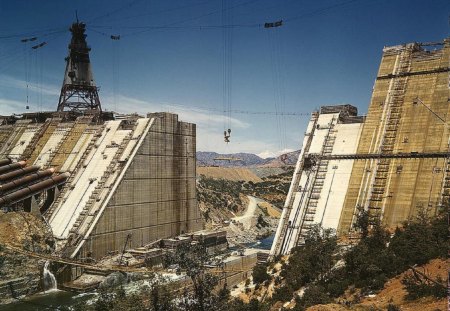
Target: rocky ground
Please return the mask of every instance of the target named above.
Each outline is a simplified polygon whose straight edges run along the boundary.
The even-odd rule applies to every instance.
[[[265,237],[273,235],[278,225],[279,217],[276,213],[277,210],[268,203],[260,199],[249,196],[248,198],[249,203],[245,211],[238,216],[231,218],[229,225],[224,227],[227,232],[227,237],[230,245],[253,243]],[[270,214],[266,211],[269,206]]]
[[[51,233],[43,221],[39,218],[29,213],[21,212],[14,212],[6,213],[0,212],[0,303],[6,303],[10,301],[14,295],[20,296],[34,293],[42,289],[40,282],[43,267],[46,262],[35,258],[31,258],[23,254],[16,253],[8,249],[9,246],[42,253],[51,253],[54,246],[54,241]]]
[[[349,290],[342,296],[336,299],[334,303],[323,305],[316,305],[307,309],[307,311],[378,311],[390,310],[413,311],[443,311],[447,310],[447,298],[439,299],[432,297],[426,297],[414,300],[407,300],[407,292],[401,281],[404,276],[411,271],[407,271],[387,281],[381,291],[370,295],[361,297],[358,290]],[[263,299],[270,298],[276,286],[273,281],[269,284],[265,286],[255,287],[250,277],[250,282],[242,282],[231,291],[232,296],[237,297],[247,302],[252,298]],[[446,280],[447,270],[449,262],[441,259],[435,259],[422,266],[416,267],[417,270],[423,273],[436,280],[439,276]],[[271,311],[280,310],[283,306],[287,311],[295,306],[294,301],[284,303],[278,302],[272,306]],[[282,265],[278,263],[269,269],[269,273],[273,276],[278,276]],[[392,305],[400,309],[393,309]]]
[[[232,245],[252,243],[260,239],[273,234],[276,229],[284,201],[289,188],[293,171],[293,167],[281,169],[281,174],[266,176],[255,182],[251,177],[251,174],[236,174],[236,168],[222,168],[215,169],[215,176],[200,174],[197,183],[198,202],[206,223],[206,228],[222,228],[228,231],[228,238]],[[252,197],[257,201],[255,205],[253,201]]]

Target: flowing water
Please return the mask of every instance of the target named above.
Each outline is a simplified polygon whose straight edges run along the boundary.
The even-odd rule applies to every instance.
[[[43,278],[44,292],[56,291],[57,289],[57,284],[55,276],[53,274],[48,268],[50,262],[48,261],[46,261],[44,266],[43,273]]]
[[[81,294],[78,295],[70,292],[60,291],[56,289],[56,280],[54,276],[48,268],[50,262],[46,262],[44,266],[43,277],[44,278],[45,292],[22,299],[21,299],[16,302],[6,305],[0,305],[0,311],[21,311],[25,310],[36,311],[40,311],[61,310],[62,307],[69,307],[90,299],[97,294],[93,293]],[[270,249],[275,235],[273,235],[254,243],[250,243],[250,247],[261,249]]]

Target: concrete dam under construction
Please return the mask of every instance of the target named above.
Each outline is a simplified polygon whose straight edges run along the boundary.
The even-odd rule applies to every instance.
[[[26,211],[43,217],[57,243],[50,259],[71,267],[60,273],[62,280],[71,281],[83,273],[83,264],[131,250],[146,257],[160,241],[172,250],[181,244],[208,240],[214,249],[228,248],[226,231],[200,232],[204,226],[197,200],[196,177],[196,125],[178,120],[178,115],[165,112],[149,113],[144,116],[103,111],[91,66],[84,24],[76,21],[70,29],[72,34],[63,82],[56,111],[32,112],[9,116],[0,116],[0,207],[5,211]],[[340,237],[353,233],[357,213],[364,209],[372,220],[381,220],[385,226],[394,227],[424,211],[435,216],[450,199],[449,104],[450,38],[436,43],[413,43],[384,48],[367,115],[359,116],[356,106],[348,105],[323,106],[311,115],[270,253],[272,256],[289,254],[292,248],[302,245],[312,226],[317,225],[335,230]],[[254,253],[233,258],[242,266],[236,277],[244,277],[257,261],[266,261],[269,255]],[[155,250],[155,258],[161,254],[160,250]]]
[[[366,116],[357,116],[357,108],[347,105],[322,107],[319,111],[313,113],[306,130],[300,154],[271,251],[271,255],[288,254],[292,248],[302,244],[312,225],[319,224],[325,228],[335,229],[339,235],[346,235],[351,232],[359,210],[365,209],[372,219],[379,218],[387,227],[394,227],[415,216],[422,211],[434,216],[448,202],[450,194],[449,126],[450,96],[449,82],[450,38],[442,42],[432,43],[415,43],[385,47],[373,90],[371,102]]]
[[[72,38],[57,112],[39,112],[0,117],[0,165],[1,192],[0,207],[6,210],[21,210],[42,213],[49,225],[57,242],[56,255],[68,258],[99,258],[125,247],[136,248],[157,240],[203,229],[196,198],[196,128],[194,124],[179,121],[177,115],[169,113],[149,113],[145,117],[137,115],[121,115],[102,111],[98,94],[94,81],[84,31],[84,24],[77,22],[71,26]]]

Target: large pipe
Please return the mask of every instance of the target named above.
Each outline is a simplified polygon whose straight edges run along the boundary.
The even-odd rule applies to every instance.
[[[65,182],[65,180],[71,175],[68,173],[64,173],[57,176],[51,177],[45,180],[18,190],[2,197],[0,197],[0,207],[8,204],[12,204],[23,200],[31,196],[51,188],[56,186]]]
[[[11,159],[7,158],[5,159],[0,159],[0,167],[6,165],[10,164],[12,161]]]
[[[0,183],[3,183],[14,178],[20,177],[21,176],[30,174],[35,172],[39,170],[41,166],[35,165],[32,166],[20,168],[10,172],[0,175]]]
[[[55,169],[51,168],[43,171],[39,171],[34,173],[10,182],[0,185],[0,194],[25,184],[28,184],[44,177],[50,176],[54,173]]]
[[[6,165],[0,167],[0,175],[4,174],[12,170],[13,170],[24,167],[26,165],[26,161],[21,161],[19,162],[18,162]]]

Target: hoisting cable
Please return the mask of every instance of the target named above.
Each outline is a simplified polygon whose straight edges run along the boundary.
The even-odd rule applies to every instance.
[[[286,138],[286,121],[284,116],[279,114],[285,110],[285,101],[283,71],[281,58],[282,56],[281,45],[281,41],[279,37],[278,28],[283,25],[282,19],[274,22],[266,22],[264,27],[267,31],[267,36],[268,38],[272,77],[273,90],[274,94],[273,98],[275,110],[277,114],[276,117],[276,124],[279,141],[279,149],[283,151],[286,147],[287,136]]]

